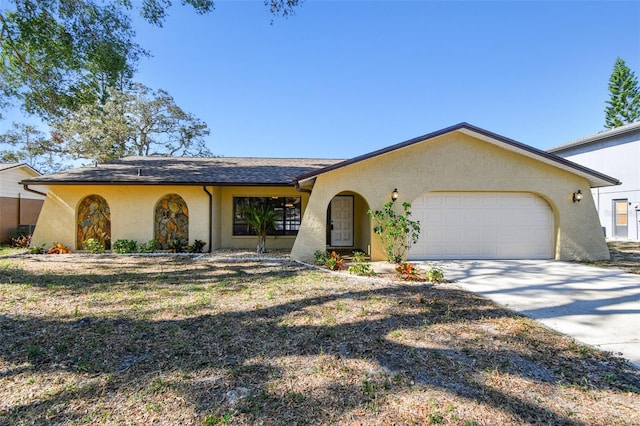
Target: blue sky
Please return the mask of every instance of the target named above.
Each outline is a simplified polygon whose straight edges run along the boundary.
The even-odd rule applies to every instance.
[[[331,1],[307,0],[290,19],[272,18],[262,1],[217,1],[214,13],[200,17],[185,7],[172,7],[168,20],[161,29],[136,20],[138,42],[154,55],[142,61],[136,80],[156,89],[166,89],[181,107],[205,121],[211,129],[208,145],[215,154],[229,156],[317,157],[349,158],[464,121],[539,148],[544,149],[603,130],[608,80],[616,58],[621,56],[637,76],[640,71],[640,2],[547,1],[451,2],[413,1]]]

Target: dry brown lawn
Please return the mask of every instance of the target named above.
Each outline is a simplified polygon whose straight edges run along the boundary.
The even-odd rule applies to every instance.
[[[145,257],[141,256],[43,255],[0,258],[0,425],[152,424],[175,425],[262,424],[267,425],[348,424],[557,425],[640,424],[640,373],[621,359],[587,347],[449,284],[435,286],[376,278],[366,279],[319,271],[286,261],[222,260],[207,257],[173,256]]]
[[[607,261],[594,262],[597,266],[621,269],[634,274],[640,274],[640,242],[634,241],[610,241],[607,243],[610,251],[611,259]]]

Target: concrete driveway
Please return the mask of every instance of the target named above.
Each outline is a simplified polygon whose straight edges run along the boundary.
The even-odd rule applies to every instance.
[[[569,262],[524,260],[500,261],[463,261],[428,262],[445,268],[445,277],[467,290],[485,296],[510,309],[537,320],[549,327],[594,347],[621,355],[640,368],[640,275],[629,274],[618,270],[599,268]]]

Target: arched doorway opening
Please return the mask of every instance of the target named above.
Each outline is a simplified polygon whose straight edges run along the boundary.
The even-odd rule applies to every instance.
[[[328,249],[332,249],[348,251],[353,251],[358,250],[370,255],[371,247],[371,231],[370,220],[368,215],[369,205],[365,198],[359,194],[351,191],[343,191],[334,196],[327,207],[326,236],[326,244]]]

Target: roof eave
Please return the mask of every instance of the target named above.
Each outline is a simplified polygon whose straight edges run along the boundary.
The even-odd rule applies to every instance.
[[[19,163],[10,167],[0,170],[0,172],[2,172],[19,168],[23,167],[26,168],[31,171],[37,176],[41,176],[43,174],[31,166],[25,163]]]
[[[173,181],[116,181],[112,180],[106,181],[67,180],[54,180],[46,181],[34,179],[27,179],[19,182],[20,184],[35,185],[81,185],[85,186],[96,185],[123,185],[132,186],[136,185],[141,186],[216,186],[293,186],[293,182],[195,182]]]

